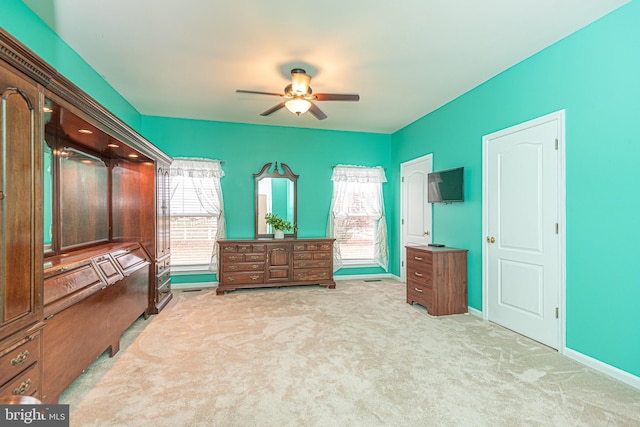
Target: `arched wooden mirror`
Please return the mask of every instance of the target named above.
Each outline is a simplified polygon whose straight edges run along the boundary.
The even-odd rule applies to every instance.
[[[276,161],[273,171],[269,171],[274,163],[270,162],[264,165],[260,171],[254,175],[255,189],[254,188],[255,200],[254,204],[255,216],[255,238],[267,238],[275,236],[272,229],[265,221],[265,214],[272,213],[296,226],[297,224],[297,183],[298,175],[294,174],[286,164],[282,163],[279,166]],[[291,232],[285,232],[285,237],[297,237],[297,231],[295,227]]]

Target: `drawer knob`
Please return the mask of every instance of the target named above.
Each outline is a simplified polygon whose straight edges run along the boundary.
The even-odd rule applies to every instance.
[[[301,267],[302,267],[306,266],[306,262],[303,262],[298,265]]]
[[[420,293],[424,293],[422,292],[424,291],[418,288],[414,288],[415,290],[416,291]]]
[[[258,264],[254,264],[250,267],[252,267],[252,269],[256,270],[260,268],[261,266]]]
[[[236,265],[233,265],[229,266],[229,269],[232,270],[236,270],[237,268],[237,266]]]
[[[414,259],[418,261],[422,261],[423,259],[420,257],[415,256]]]
[[[254,276],[250,276],[251,280],[255,281],[259,279],[260,276],[256,275],[252,275]]]
[[[230,282],[233,282],[237,279],[234,277],[229,277],[227,280]]]
[[[29,351],[25,349],[25,351],[18,354],[15,358],[11,359],[10,363],[14,366],[19,365],[23,363],[27,360],[29,355]]]
[[[320,272],[319,277],[325,277],[326,275],[326,273],[324,272],[322,273],[321,274]]]
[[[414,272],[415,276],[421,277],[423,276],[422,274],[418,272]]]
[[[27,379],[26,381],[21,383],[21,385],[17,388],[12,391],[13,395],[21,395],[25,393],[29,390],[31,383],[31,379]]]

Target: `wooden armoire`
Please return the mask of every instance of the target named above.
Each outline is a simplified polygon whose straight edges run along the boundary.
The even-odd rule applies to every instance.
[[[120,335],[138,318],[158,313],[171,300],[169,218],[169,167],[171,159],[21,44],[0,28],[0,298],[0,395],[32,395],[46,403],[57,403],[60,394],[99,356],[108,349],[112,355],[119,350]]]

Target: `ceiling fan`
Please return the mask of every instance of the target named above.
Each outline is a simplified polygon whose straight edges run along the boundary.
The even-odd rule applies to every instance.
[[[244,93],[270,95],[285,98],[285,100],[263,112],[260,116],[268,116],[284,107],[288,108],[293,114],[299,115],[309,111],[313,116],[319,120],[324,120],[328,116],[311,101],[359,101],[359,94],[313,94],[309,85],[311,78],[304,69],[298,68],[291,69],[292,83],[284,87],[284,93],[278,93],[244,90],[236,90],[237,93]]]

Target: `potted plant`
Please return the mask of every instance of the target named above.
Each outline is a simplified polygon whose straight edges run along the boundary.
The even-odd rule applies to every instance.
[[[274,232],[274,238],[279,239],[284,239],[284,232],[293,230],[297,227],[290,222],[278,217],[277,214],[267,213],[265,216],[265,220],[267,224],[271,226]]]

